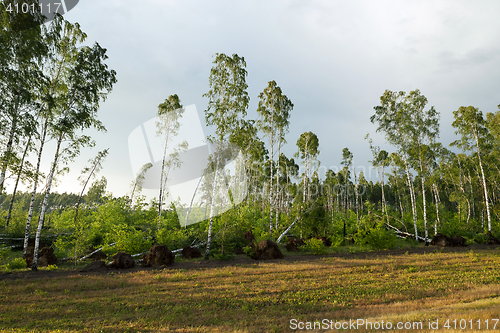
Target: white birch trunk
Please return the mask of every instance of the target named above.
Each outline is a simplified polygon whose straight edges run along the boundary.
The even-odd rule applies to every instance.
[[[56,150],[53,163],[51,169],[47,185],[47,187],[43,202],[36,235],[35,242],[35,246],[34,250],[33,259],[32,270],[35,271],[37,270],[38,254],[39,244],[42,226],[43,226],[45,214],[47,206],[47,203],[50,192],[51,186],[56,168],[57,168],[57,163],[59,155],[60,148],[63,138],[64,134],[61,133],[58,139],[57,144]]]
[[[426,205],[426,195],[425,188],[424,169],[422,160],[420,157],[419,161],[420,162],[421,180],[422,194],[423,204],[423,213],[424,223],[425,241],[427,244],[428,240],[428,226],[427,222]]]
[[[423,177],[421,177],[422,194],[423,198],[423,212],[424,220],[425,238],[425,242],[428,242],[428,227],[427,223],[426,206],[426,200],[425,195],[426,197],[425,186],[425,182]]]
[[[48,123],[48,119],[46,119],[43,129],[42,136],[40,143],[40,147],[39,149],[34,183],[30,204],[26,225],[25,232],[25,236],[23,248],[23,255],[26,255],[27,251],[31,226],[31,222],[33,214],[34,206],[35,199],[36,195],[38,180],[42,154],[46,136]]]
[[[278,229],[279,217],[279,210],[280,204],[279,200],[280,196],[279,181],[279,164],[280,152],[281,138],[280,140],[281,134],[281,129],[278,129],[278,134],[277,155],[277,159],[276,180],[276,218],[275,227],[276,231]]]
[[[488,225],[488,231],[491,232],[491,218],[489,204],[488,194],[485,177],[484,171],[482,163],[479,145],[479,141],[478,139],[477,132],[474,132],[474,134],[476,142],[477,151],[482,178],[482,180],[484,192],[485,203],[487,215]]]
[[[220,150],[219,152],[220,147],[217,147],[217,151],[216,168],[214,178],[213,189],[210,212],[210,217],[208,235],[205,257],[206,260],[210,259],[209,258],[209,254],[211,242],[211,237],[212,229],[214,214],[214,209],[217,191],[218,170],[219,168],[219,158]],[[220,142],[219,145],[221,144]]]
[[[163,194],[164,178],[163,180],[165,169],[165,164],[167,148],[169,134],[167,130],[167,133],[163,155],[161,172],[160,183],[159,195],[158,210],[158,217],[157,228],[158,232],[160,229],[160,225],[162,206],[163,198]]]
[[[354,182],[355,192],[355,199],[356,209],[357,225],[358,231],[359,229],[359,215],[358,194],[358,190],[357,177],[354,165],[353,164],[353,169],[355,184]]]
[[[270,222],[269,226],[270,234],[271,239],[272,239],[273,229],[273,172],[274,150],[274,102],[273,105],[271,109],[272,114],[271,115],[271,123],[270,144],[271,148],[270,155],[270,191],[269,195],[270,207]]]
[[[415,237],[418,242],[417,220],[416,204],[415,199],[415,194],[412,180],[411,179],[410,173],[407,160],[406,157],[406,153],[403,152],[404,161],[405,165],[405,169],[406,171],[408,184],[410,191],[410,196],[412,208],[413,220],[414,223]]]
[[[9,156],[12,150],[13,142],[16,129],[17,125],[17,117],[14,117],[11,128],[9,136],[9,139],[7,143],[6,149],[3,155],[7,160],[8,155]],[[2,169],[0,175],[0,193],[2,193],[4,188],[4,183],[5,181],[8,162],[9,161],[5,160],[3,164],[2,165]]]
[[[17,190],[21,175],[24,164],[25,159],[31,142],[32,136],[30,135],[24,151],[20,165],[20,169],[18,174],[16,180],[11,199],[9,205],[9,207],[5,226],[8,227],[10,220],[14,202],[17,191]]]
[[[382,195],[382,199],[383,209],[385,212],[387,220],[387,224],[391,224],[389,222],[389,218],[388,214],[387,205],[385,198],[384,183],[384,168],[382,165],[382,170],[381,175],[379,174],[380,179],[381,183]]]
[[[436,216],[437,218],[435,222],[435,228],[434,226],[435,232],[434,234],[437,235],[438,223],[440,224],[439,215],[439,202],[437,186],[434,184],[433,184],[435,200],[436,204]]]

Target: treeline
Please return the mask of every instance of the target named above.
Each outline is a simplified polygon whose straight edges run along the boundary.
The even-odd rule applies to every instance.
[[[175,93],[158,106],[158,133],[165,146],[161,167],[158,198],[146,203],[141,193],[142,185],[151,164],[145,165],[132,183],[130,195],[119,198],[106,194],[106,179],[94,181],[108,150],[100,152],[82,172],[80,179],[82,186],[78,194],[52,194],[51,189],[54,178],[68,170],[68,165],[84,147],[93,146],[92,138],[85,134],[88,128],[106,130],[97,117],[98,108],[116,82],[115,73],[105,65],[106,50],[96,43],[92,46],[83,46],[86,36],[77,24],[72,24],[59,17],[48,24],[25,30],[15,29],[18,18],[2,10],[1,23],[0,86],[0,218],[7,233],[23,233],[25,253],[29,237],[35,233],[36,245],[42,231],[65,235],[53,240],[59,255],[77,258],[93,247],[141,252],[156,242],[177,248],[186,245],[204,246],[206,259],[211,255],[226,255],[245,246],[244,232],[252,230],[257,239],[281,240],[286,235],[303,238],[326,237],[336,246],[349,242],[366,243],[382,248],[394,247],[396,235],[426,242],[436,233],[462,235],[470,241],[484,241],[489,233],[498,231],[500,216],[500,111],[484,114],[473,106],[456,108],[453,125],[458,138],[448,148],[439,142],[440,122],[439,113],[418,89],[409,93],[384,91],[370,119],[392,147],[391,151],[382,150],[366,135],[367,144],[372,153],[371,167],[378,172],[378,182],[368,181],[363,171],[353,163],[354,157],[348,148],[343,148],[340,170],[327,170],[324,176],[319,174],[320,138],[312,132],[305,132],[298,138],[288,138],[289,118],[295,107],[275,81],[271,80],[258,96],[258,119],[247,119],[249,100],[245,58],[235,55],[216,54],[208,81],[206,122],[216,130],[209,140],[215,149],[204,169],[210,171],[200,189],[204,193],[200,208],[187,207],[187,217],[180,220],[174,205],[165,207],[169,170],[179,168],[178,152],[189,147],[183,142],[170,154],[166,153],[177,132],[184,107]],[[233,208],[222,214],[216,213],[222,182],[236,181],[236,175],[224,175],[220,169],[230,157],[230,146],[238,147],[243,157],[241,169],[247,185],[243,194],[231,189],[225,204]],[[45,143],[51,139],[56,142],[56,151],[47,175],[39,169]],[[287,156],[280,150],[289,139],[296,143],[296,155]],[[31,193],[16,193],[20,180],[31,186]],[[188,220],[191,213],[203,222],[189,225]],[[38,223],[36,233],[30,228],[34,217]],[[28,156],[37,161],[36,166],[28,162]],[[10,193],[6,193],[7,182],[13,186]]]

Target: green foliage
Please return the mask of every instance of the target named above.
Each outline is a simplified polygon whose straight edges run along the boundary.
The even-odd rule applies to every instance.
[[[8,248],[0,248],[0,262],[5,258],[7,257],[10,252],[10,249]]]
[[[271,239],[269,231],[262,228],[255,228],[253,231],[253,232],[255,239],[255,243],[257,244],[265,240],[269,240]],[[267,220],[266,221],[267,223]]]
[[[10,261],[10,262],[3,266],[7,271],[12,270],[18,269],[22,269],[27,267],[26,260],[22,258],[15,258]]]
[[[247,246],[243,248],[244,253],[248,256],[251,257],[253,257],[255,254],[255,248],[252,246]]]
[[[96,224],[93,218],[93,214],[88,210],[81,210],[75,223],[74,219],[75,215],[75,209],[71,207],[65,209],[59,214],[55,214],[53,221],[53,231],[63,234],[57,238],[54,244],[54,248],[56,256],[61,257],[72,257],[76,258],[86,254],[91,246],[98,246],[102,244],[103,239],[106,229]]]
[[[341,233],[336,233],[331,235],[327,238],[331,241],[331,247],[334,248],[341,246],[344,242],[344,239]]]
[[[216,259],[221,260],[229,260],[235,257],[233,253],[223,252],[225,253],[213,253],[213,255]]]
[[[132,227],[123,225],[118,225],[113,229],[112,233],[107,234],[105,238],[106,243],[109,244],[116,243],[114,249],[117,251],[122,251],[131,254],[136,254],[144,252],[151,248],[153,244],[150,231],[146,231],[138,230]]]
[[[183,229],[173,229],[163,228],[156,234],[156,243],[167,246],[169,250],[173,250],[180,249],[187,245],[190,245],[188,233]]]
[[[91,185],[85,196],[85,202],[90,205],[94,204],[100,204],[104,201],[107,184],[107,180],[104,176],[99,180],[95,180]],[[106,152],[107,154],[107,149]]]
[[[354,236],[355,243],[361,245],[366,244],[370,246],[371,248],[379,250],[386,249],[392,249],[396,245],[397,237],[391,232],[382,227],[375,227],[377,228],[365,229],[361,229]]]
[[[305,245],[301,246],[301,250],[311,251],[313,254],[317,255],[321,255],[326,253],[326,248],[322,240],[320,239],[315,238],[311,238],[311,239],[305,241]]]
[[[61,236],[56,239],[56,240],[53,245],[54,247],[54,254],[59,258],[64,258],[68,257],[73,256],[74,252],[74,247],[75,242],[73,238]]]
[[[486,243],[489,239],[489,238],[488,234],[482,233],[484,234],[477,234],[475,235],[473,240],[478,244],[486,244]]]
[[[44,270],[50,271],[54,271],[59,269],[57,265],[47,265],[49,266],[39,268],[39,269]]]
[[[19,238],[24,236],[25,228],[27,217],[27,212],[24,208],[24,203],[21,201],[15,201],[13,207],[10,220],[9,225],[6,230],[9,235],[14,238]],[[1,220],[4,221],[7,215],[7,210],[0,215]]]

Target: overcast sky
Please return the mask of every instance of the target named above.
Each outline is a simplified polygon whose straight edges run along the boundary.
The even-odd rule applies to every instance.
[[[348,147],[354,155],[354,165],[368,167],[371,154],[364,136],[369,132],[378,146],[393,151],[369,120],[384,90],[405,91],[420,90],[441,114],[441,141],[446,145],[453,141],[452,112],[463,105],[473,105],[485,112],[495,112],[500,101],[500,19],[500,2],[496,1],[278,1],[140,0],[81,0],[79,4],[65,16],[67,20],[79,23],[88,36],[87,43],[97,42],[108,50],[110,68],[116,70],[118,82],[100,110],[100,117],[107,128],[107,133],[94,135],[98,146],[87,150],[70,166],[71,171],[58,185],[54,191],[79,192],[76,179],[87,160],[104,148],[111,148],[100,176],[108,178],[108,189],[116,196],[126,195],[133,177],[128,148],[128,137],[134,129],[155,116],[158,104],[172,94],[178,94],[184,106],[195,104],[204,126],[204,113],[208,100],[202,96],[208,89],[208,79],[215,53],[237,54],[244,57],[247,63],[249,93],[251,100],[248,117],[255,119],[259,93],[274,79],[294,104],[286,146],[281,150],[290,158],[296,151],[296,142],[301,133],[312,130],[320,139],[320,165],[330,168],[339,167],[343,148]],[[50,159],[47,154],[45,158],[46,173]],[[212,129],[204,127],[208,134]]]

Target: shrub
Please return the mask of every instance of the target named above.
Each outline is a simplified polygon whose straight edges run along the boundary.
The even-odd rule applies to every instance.
[[[21,258],[13,258],[9,263],[5,265],[6,270],[22,269],[27,267],[27,265],[25,259]]]
[[[476,234],[474,238],[474,241],[479,244],[487,244],[485,243],[489,240],[489,236],[488,235],[483,233],[484,234]]]
[[[0,248],[0,261],[5,257],[7,257],[9,252],[10,252],[9,248]]]
[[[116,243],[115,247],[113,250],[125,252],[131,254],[136,254],[144,252],[148,250],[152,247],[152,239],[150,236],[150,232],[147,231],[137,230],[135,228],[124,225],[120,225],[115,227],[112,233],[108,234],[105,238],[108,244]]]
[[[368,245],[374,249],[380,250],[385,249],[391,249],[395,246],[397,238],[393,233],[388,231],[382,227],[379,227],[370,229],[360,230],[355,234],[354,238],[356,244],[362,245],[364,244]]]
[[[310,239],[305,241],[305,245],[300,247],[303,250],[307,250],[312,252],[313,254],[318,255],[325,254],[326,252],[326,246],[325,248],[323,241],[320,239],[312,238]]]
[[[58,269],[57,265],[49,265],[44,268],[44,269],[49,271],[53,271]]]
[[[247,246],[243,248],[244,253],[248,256],[251,257],[253,257],[255,254],[255,248],[252,246]]]
[[[160,229],[156,236],[156,241],[158,244],[165,245],[172,251],[178,249],[182,249],[186,245],[190,245],[189,239],[188,235],[184,229],[170,229],[165,227],[165,228]]]
[[[342,235],[340,234],[334,234],[328,237],[328,238],[331,242],[331,247],[333,248],[341,246],[344,242],[344,239]]]

